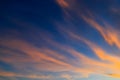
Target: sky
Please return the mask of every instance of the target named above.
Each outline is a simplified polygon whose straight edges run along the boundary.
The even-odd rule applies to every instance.
[[[120,20],[120,0],[4,0],[0,2],[0,80],[119,80],[120,78]]]

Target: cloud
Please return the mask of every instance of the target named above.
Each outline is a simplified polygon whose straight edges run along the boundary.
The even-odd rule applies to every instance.
[[[81,18],[86,22],[92,27],[98,31],[107,43],[111,45],[112,46],[114,45],[118,47],[119,49],[120,47],[120,39],[119,34],[120,34],[119,30],[115,29],[115,27],[110,25],[111,24],[109,24],[104,20],[100,18],[100,16],[95,13],[88,8],[87,8],[85,4],[84,6],[81,4],[77,4],[80,3],[79,1],[75,0],[70,0],[70,2],[69,2],[66,0],[66,3],[70,5],[70,7],[67,7],[69,8],[63,10],[64,12],[64,14],[68,13],[66,14],[68,15],[63,15],[66,19],[67,17],[66,22],[69,22],[67,23],[72,25],[69,25],[69,26],[73,25],[71,26],[77,26],[75,25],[76,23],[80,24],[80,20]],[[114,10],[118,9],[116,8],[112,9]],[[102,24],[98,23],[101,22]],[[108,7],[111,8],[111,6]],[[72,15],[73,13],[74,15],[74,16]],[[102,25],[103,23],[105,25]]]
[[[70,5],[65,1],[67,0],[56,0],[59,5],[64,8],[68,7]]]
[[[78,62],[76,63],[75,61],[74,64],[78,64],[80,63],[79,68],[76,68],[74,71],[81,73],[84,73],[81,71],[83,71],[88,75],[98,73],[96,74],[101,74],[107,76],[109,75],[105,74],[106,73],[118,73],[119,69],[120,60],[118,56],[116,56],[113,52],[112,54],[108,53],[108,52],[98,45],[86,39],[75,33],[75,31],[67,28],[62,28],[64,27],[60,28],[59,26],[58,30],[62,35],[63,33],[65,38],[70,40],[70,42],[73,42],[78,43],[83,42],[87,46],[93,51],[93,55],[94,54],[101,60],[96,60],[91,57],[89,57],[85,55],[82,55],[86,53],[81,53],[80,51],[78,52],[79,51],[75,50],[73,46],[70,46],[66,48],[68,49],[64,49],[68,52],[78,60]],[[115,76],[111,76],[113,77],[117,77],[117,75]],[[84,68],[81,67],[84,66]]]
[[[6,39],[2,38],[0,44],[2,46],[7,47],[7,49],[2,49],[2,53],[6,53],[3,55],[13,55],[8,57],[4,56],[1,57],[0,60],[6,63],[8,63],[18,70],[18,73],[8,72],[3,72],[0,74],[1,76],[16,77],[36,78],[44,78],[44,76],[39,76],[38,72],[50,72],[57,73],[62,76],[59,77],[64,78],[65,78],[69,80],[72,79],[73,79],[77,76],[73,75],[69,75],[65,73],[67,72],[75,74],[79,74],[83,75],[80,77],[88,77],[92,74],[100,74],[108,76],[112,76],[104,73],[114,72],[112,73],[114,73],[119,71],[119,67],[120,61],[118,57],[117,56],[113,56],[109,54],[104,50],[100,47],[94,43],[81,37],[76,34],[72,33],[74,32],[65,31],[66,36],[76,43],[81,42],[85,43],[93,52],[95,54],[96,54],[99,59],[103,61],[101,61],[97,60],[91,57],[89,57],[83,53],[79,51],[75,50],[73,46],[69,46],[65,44],[61,44],[58,42],[50,38],[46,38],[47,43],[55,48],[57,48],[60,50],[55,50],[51,48],[41,47],[37,47],[22,39]],[[27,71],[30,71],[30,73],[34,73],[34,75],[28,75],[30,74],[25,75],[24,76],[22,72],[20,75],[19,71],[21,70],[24,69],[23,72],[27,73]],[[64,55],[65,52],[68,55],[70,55],[75,58],[73,59]],[[66,75],[63,76],[62,74],[66,74]],[[56,78],[54,75],[53,78]],[[62,52],[60,51],[64,52],[64,53],[60,53]],[[23,52],[24,54],[24,55],[22,54]],[[20,54],[19,52],[20,50]],[[114,75],[113,77],[115,77]],[[29,69],[30,68],[32,69]]]
[[[68,8],[73,14],[77,14],[76,15],[72,17],[72,15],[70,16],[72,19],[68,21],[64,21],[68,23],[67,27],[65,24],[59,24],[55,26],[58,27],[58,31],[62,37],[61,36],[61,40],[65,40],[70,43],[76,45],[74,46],[66,43],[66,44],[61,43],[58,39],[57,41],[56,38],[55,34],[46,33],[46,31],[42,31],[41,29],[39,34],[39,29],[36,37],[33,33],[36,32],[37,27],[33,32],[33,28],[29,28],[32,29],[27,35],[31,37],[30,39],[34,41],[34,42],[37,41],[37,45],[29,41],[24,38],[18,38],[15,36],[14,38],[12,37],[14,34],[8,36],[7,35],[5,39],[3,36],[0,40],[0,47],[2,47],[0,61],[2,61],[7,64],[7,63],[11,65],[16,71],[17,72],[7,72],[6,70],[0,71],[0,76],[11,77],[21,77],[26,78],[49,79],[55,79],[57,74],[57,78],[64,78],[68,80],[71,80],[79,77],[74,75],[78,74],[76,75],[81,75],[79,78],[84,77],[88,78],[91,74],[98,74],[112,77],[116,77],[119,78],[120,62],[120,60],[118,56],[117,56],[113,53],[111,54],[95,43],[90,41],[90,40],[80,36],[79,32],[77,32],[77,28],[74,22],[78,22],[79,25],[79,19],[83,18],[82,19],[89,24],[87,25],[90,26],[98,31],[107,43],[111,45],[116,45],[119,49],[120,47],[120,42],[119,31],[113,28],[108,24],[104,21],[103,20],[104,26],[100,25],[94,18],[96,18],[92,13],[88,11],[81,8],[76,6],[74,6],[79,4],[74,0],[69,0],[71,1],[65,0],[56,0],[59,5],[66,10],[67,13],[69,13]],[[95,54],[97,57],[97,59],[88,55],[80,49],[79,48],[80,48],[82,44],[80,43],[82,43],[92,51],[91,54]],[[39,75],[42,73],[53,74],[52,76],[47,75]],[[76,46],[79,50],[79,52],[77,49],[76,51]],[[83,13],[84,13],[86,14],[84,16]],[[23,24],[21,23],[16,23],[19,24]],[[30,27],[35,27],[36,26],[32,26]],[[74,5],[70,5],[73,4],[75,4]],[[87,12],[89,13],[85,13],[85,12]],[[24,25],[27,26],[27,25],[28,24]],[[79,9],[79,8],[80,8],[80,12]],[[26,73],[25,75],[23,74]]]
[[[120,35],[119,31],[113,28],[108,24],[104,21],[105,22],[101,21],[103,22],[105,26],[101,26],[99,23],[94,20],[94,19],[83,16],[82,17],[83,19],[94,28],[98,31],[99,31],[102,36],[107,42],[108,43],[111,45],[116,45],[119,49],[120,47],[120,40],[119,33]]]
[[[36,75],[32,74],[28,75],[27,73],[27,75],[14,73],[12,72],[6,72],[0,71],[0,76],[7,77],[20,77],[24,78],[37,79],[52,79],[53,76],[49,75]]]
[[[69,80],[73,80],[71,75],[66,74],[62,74],[64,75],[61,75],[61,77],[66,79]]]

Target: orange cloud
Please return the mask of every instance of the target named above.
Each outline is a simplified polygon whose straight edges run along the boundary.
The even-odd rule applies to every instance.
[[[28,75],[14,73],[12,72],[6,72],[0,71],[0,76],[9,77],[21,77],[25,78],[38,79],[52,79],[53,76],[49,75],[35,75],[33,74],[34,75],[29,74],[31,75],[26,74]]]
[[[48,34],[41,35],[43,32],[40,33],[40,39],[36,38],[37,36],[33,35],[35,40],[38,40],[43,39],[46,43],[46,45],[38,47],[33,45],[30,43],[22,39],[15,38],[13,39],[9,37],[10,38],[1,38],[0,41],[0,46],[3,46],[9,48],[8,50],[6,49],[2,49],[1,52],[6,54],[3,55],[12,55],[10,56],[4,56],[0,57],[0,61],[2,61],[6,63],[8,63],[18,70],[18,71],[23,70],[23,72],[32,71],[30,72],[34,73],[33,75],[29,74],[25,75],[11,72],[0,71],[0,76],[15,77],[21,77],[30,78],[35,79],[33,78],[42,79],[52,79],[57,77],[53,76],[40,75],[33,71],[35,70],[39,72],[52,72],[57,73],[61,76],[58,77],[64,78],[69,80],[74,79],[75,75],[68,74],[66,73],[70,73],[82,75],[82,77],[88,77],[92,74],[100,74],[108,76],[120,78],[119,72],[118,72],[120,69],[120,61],[119,57],[108,53],[98,45],[75,34],[75,29],[73,32],[73,28],[76,28],[74,22],[73,22],[75,18],[71,17],[73,16],[68,17],[72,20],[67,21],[68,25],[69,23],[71,25],[65,29],[63,27],[67,25],[62,25],[62,27],[64,29],[59,28],[59,31],[69,42],[70,40],[76,44],[77,44],[80,42],[82,42],[86,44],[93,52],[98,58],[97,60],[92,57],[89,57],[83,53],[79,51],[75,50],[74,46],[69,45],[65,44],[61,44],[58,42],[50,38],[55,36],[54,35]],[[89,12],[87,13],[91,16],[88,17],[81,14],[80,14],[82,10],[79,11],[80,5],[79,7],[75,6],[76,5],[76,1],[74,0],[56,0],[57,2],[64,10],[68,7],[70,8],[69,10],[74,13],[78,16],[77,20],[81,17],[90,25],[98,31],[99,31],[102,36],[108,44],[112,45],[116,45],[119,49],[120,47],[120,42],[119,31],[118,31],[114,29],[103,21],[104,25],[105,26],[102,26],[93,19],[91,19],[96,17],[94,16]],[[47,46],[48,45],[58,49],[59,50],[55,50],[50,47],[50,48]],[[65,53],[71,56],[75,58],[73,59],[68,56],[65,56]],[[74,6],[70,4],[72,4],[72,3],[73,1],[74,3]],[[22,53],[26,54],[23,57]],[[19,50],[21,53],[18,54]],[[19,24],[23,24],[21,23],[16,23]],[[61,27],[61,24],[58,25]],[[113,74],[109,74],[110,73],[115,73]],[[68,13],[67,10],[66,10],[67,14]],[[79,22],[79,21],[76,22],[80,23]],[[107,73],[109,73],[108,74],[104,74]],[[27,25],[26,23],[25,26]]]
[[[120,74],[108,74],[108,76],[115,77],[116,78],[120,78]]]
[[[111,45],[116,45],[119,49],[120,47],[120,40],[119,33],[120,35],[119,31],[116,30],[109,25],[105,23],[107,22],[103,22],[105,26],[102,26],[93,19],[91,18],[86,17],[82,15],[82,18],[89,24],[94,28],[100,32],[100,33],[107,42]]]
[[[31,69],[36,70],[40,72],[44,71],[47,72],[53,72],[57,73],[58,72],[62,74],[64,74],[67,72],[78,74],[82,75],[82,77],[89,77],[89,75],[94,74],[100,74],[114,77],[118,77],[119,75],[120,74],[115,74],[109,75],[104,73],[116,73],[119,71],[120,67],[120,61],[118,57],[114,55],[114,56],[108,53],[100,47],[94,43],[79,36],[72,30],[69,30],[71,31],[65,29],[64,31],[60,30],[58,31],[60,32],[64,32],[63,36],[68,38],[68,39],[73,41],[75,43],[84,42],[93,52],[93,54],[97,54],[96,55],[100,60],[93,59],[92,57],[88,57],[85,53],[81,53],[80,51],[75,50],[73,46],[70,46],[65,44],[61,44],[58,42],[54,40],[50,39],[51,37],[40,37],[47,43],[55,48],[60,49],[57,51],[52,49],[44,46],[45,47],[37,47],[29,43],[24,40],[20,39],[6,39],[2,38],[0,42],[0,45],[12,49],[12,50],[3,50],[2,52],[7,54],[11,54],[13,56],[5,57],[1,57],[0,60],[10,64],[16,68],[16,69],[20,70],[24,69],[26,72],[29,71],[28,67],[33,68]],[[2,72],[0,75],[2,76],[17,77],[36,78],[44,78],[44,76],[34,75],[24,75],[22,74]],[[93,25],[98,26],[100,26],[95,28],[100,31],[102,35],[106,36],[105,37],[105,38],[108,37],[108,36],[104,30],[104,28],[100,28],[102,27],[93,21],[89,22],[90,21],[87,21]],[[70,79],[74,77],[71,75],[65,75],[60,77],[68,79]],[[19,54],[13,50],[16,50],[17,50],[24,53],[26,56],[26,57],[21,54],[17,55]],[[70,55],[76,59],[69,58],[69,57],[64,55],[64,51],[65,52],[67,52],[67,55]],[[29,66],[29,64],[33,64],[31,65]],[[112,42],[112,40],[109,41]],[[60,50],[61,52],[58,51]],[[113,35],[112,33],[111,35]],[[53,37],[55,36],[51,36]],[[61,53],[62,51],[63,53]],[[54,75],[53,77],[55,77]]]
[[[25,53],[25,54],[29,56],[27,57],[21,56],[17,56],[17,53],[12,53],[11,51],[7,51],[9,55],[10,53],[15,54],[11,57],[2,57],[1,60],[12,65],[13,66],[17,69],[21,69],[20,70],[24,69],[25,71],[30,70],[26,68],[29,66],[26,66],[30,63],[32,63],[31,68],[35,69],[39,71],[43,71],[58,72],[62,72],[66,71],[81,73],[87,73],[87,76],[90,71],[91,73],[91,70],[89,69],[78,67],[73,64],[74,61],[75,63],[75,61],[60,54],[57,53],[59,52],[55,52],[55,51],[43,48],[40,49],[33,46],[24,41],[20,40],[8,40],[11,42],[9,42],[5,40],[4,40],[2,41],[1,41],[0,45],[8,47],[12,49],[18,50]],[[64,48],[63,50],[64,46],[60,45],[62,46],[57,45],[56,47],[60,48],[64,51],[68,52],[70,54],[74,55],[74,52],[70,52],[69,49],[69,48],[65,50]],[[5,74],[5,76],[19,76],[23,77],[20,75],[14,75]],[[68,61],[68,60],[72,62],[70,64]],[[80,54],[82,53],[78,53],[76,54]],[[78,64],[77,62],[76,64]],[[23,65],[20,65],[21,64]]]
[[[64,8],[68,7],[70,5],[65,1],[67,0],[56,0],[59,5]]]
[[[89,9],[84,6],[78,4],[77,1],[78,0],[70,0],[70,2],[69,2],[65,0],[70,6],[69,8],[69,12],[67,9],[64,9],[64,14],[68,13],[66,14],[68,15],[64,15],[64,19],[65,18],[67,17],[66,22],[68,22],[68,24],[71,24],[69,26],[73,25],[71,26],[77,26],[73,24],[75,23],[74,22],[79,24],[79,22],[81,18],[86,21],[90,26],[91,24],[91,27],[95,28],[98,32],[99,30],[99,32],[108,44],[113,45],[111,46],[116,45],[119,49],[120,47],[120,39],[119,35],[120,33],[118,29],[117,31],[114,27],[113,29],[114,26],[109,26],[111,25],[107,24],[104,20],[98,19],[105,25],[103,26],[96,21],[95,18],[96,20],[96,15],[92,14],[92,13]],[[73,16],[69,14],[72,13],[76,15],[78,17],[76,18]],[[65,1],[62,0],[57,0],[63,2]],[[113,9],[113,11],[117,10],[115,9],[117,8]],[[72,6],[73,4],[74,2],[74,6]],[[60,3],[59,5],[61,6]]]
[[[71,75],[66,74],[62,74],[64,75],[61,75],[61,77],[66,79],[69,80],[73,80]]]
[[[17,53],[13,53],[10,51],[6,51],[9,55],[10,53],[15,54],[11,57],[4,57],[0,59],[3,61],[9,63],[16,67],[18,69],[20,68],[18,67],[25,68],[25,69],[27,68],[27,64],[31,63],[34,65],[31,65],[32,68],[37,70],[40,71],[60,72],[61,72],[62,75],[64,72],[65,71],[74,73],[81,74],[85,77],[95,73],[102,74],[104,75],[104,73],[109,71],[109,70],[113,72],[117,72],[119,70],[119,66],[118,63],[120,63],[118,58],[107,53],[101,48],[93,43],[89,41],[74,34],[70,33],[68,34],[71,38],[71,39],[79,41],[82,41],[89,46],[98,57],[103,61],[99,61],[91,58],[85,55],[82,54],[85,54],[77,51],[71,46],[64,45],[60,44],[55,41],[53,41],[49,40],[49,43],[53,46],[58,48],[63,51],[67,52],[69,54],[76,58],[74,60],[64,55],[57,51],[51,50],[53,49],[45,48],[39,48],[32,45],[22,40],[8,40],[11,42],[9,42],[5,40],[1,41],[0,45],[8,47],[12,49],[18,50],[25,53],[28,57],[25,57],[17,56]],[[17,75],[6,73],[1,73],[1,76],[13,76],[24,77],[35,78],[38,76],[34,76],[30,75],[30,76]],[[18,62],[24,64],[20,66],[17,64]],[[67,76],[61,76],[67,78],[69,77]],[[106,62],[105,60],[109,61],[110,62]],[[4,50],[2,51],[4,52]],[[38,78],[40,78],[39,76]],[[26,68],[25,67],[26,65]]]
[[[79,52],[75,50],[72,46],[69,47],[65,50],[68,52],[77,59],[78,59],[78,61],[76,64],[78,64],[79,61],[79,63],[83,66],[85,67],[83,68],[77,68],[74,70],[79,72],[79,69],[81,73],[83,69],[85,71],[87,71],[85,72],[89,74],[87,75],[94,73],[98,73],[104,75],[104,73],[109,72],[107,73],[112,72],[114,73],[115,72],[117,73],[119,71],[120,65],[119,67],[120,61],[119,57],[116,56],[112,54],[107,53],[106,51],[99,46],[94,43],[90,42],[90,41],[83,38],[84,37],[79,36],[76,34],[75,33],[75,32],[71,30],[61,29],[59,27],[59,31],[62,30],[61,32],[64,32],[64,36],[67,38],[71,39],[72,41],[77,43],[82,42],[83,42],[87,45],[88,45],[91,50],[92,50],[94,54],[96,54],[97,57],[101,60],[103,61],[101,61],[95,60],[86,56],[87,55],[83,55],[84,53]],[[115,77],[114,75],[113,77]]]

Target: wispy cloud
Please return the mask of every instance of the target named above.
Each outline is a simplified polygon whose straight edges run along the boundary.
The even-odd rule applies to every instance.
[[[60,6],[64,8],[69,6],[69,4],[65,1],[67,0],[56,0],[56,1]]]
[[[101,25],[93,19],[92,18],[88,18],[84,16],[82,16],[83,19],[94,28],[100,32],[100,33],[107,42],[111,45],[116,45],[119,49],[120,47],[120,40],[119,33],[120,35],[119,31],[113,28],[108,24],[104,21],[102,21],[104,24],[104,26]]]
[[[7,77],[20,77],[24,78],[37,79],[52,79],[53,76],[47,75],[49,76],[45,75],[47,76],[43,75],[33,75],[35,74],[31,75],[33,74],[28,75],[27,73],[27,75],[23,74],[19,74],[11,72],[2,72],[1,70],[0,75],[0,76]]]
[[[30,35],[30,41],[23,37],[18,38],[16,35],[14,36],[14,34],[3,37],[0,38],[0,47],[1,52],[0,61],[1,61],[7,64],[10,64],[15,70],[14,72],[3,69],[0,72],[0,76],[7,77],[18,77],[36,79],[44,79],[53,80],[57,78],[63,78],[69,80],[73,80],[76,78],[86,77],[87,79],[90,75],[94,74],[98,74],[111,77],[120,78],[120,71],[119,73],[120,67],[120,61],[119,56],[116,56],[113,52],[109,53],[108,52],[108,51],[104,49],[96,43],[81,35],[79,29],[78,31],[76,25],[79,24],[80,26],[79,20],[84,20],[87,24],[89,28],[90,26],[100,33],[100,34],[109,46],[113,46],[115,45],[119,50],[120,48],[120,43],[119,30],[116,29],[111,26],[103,20],[99,19],[104,25],[102,25],[96,21],[97,17],[92,14],[93,13],[88,10],[83,10],[83,6],[76,6],[78,5],[77,0],[56,0],[56,1],[64,10],[64,11],[68,13],[70,17],[69,18],[64,20],[65,22],[62,24],[56,21],[58,23],[56,26],[56,32],[61,36],[63,36],[59,38],[62,40],[66,40],[66,43],[67,44],[65,44],[58,40],[58,35],[56,40],[56,34],[51,34],[48,32],[44,30],[43,31],[36,28],[38,27],[34,26],[30,26],[34,28],[26,28],[31,30],[26,32],[29,37]],[[95,56],[90,56],[85,52],[80,49],[82,44],[83,45],[87,47],[91,50],[90,53],[91,54],[95,55],[96,58],[93,57]],[[22,23],[18,23],[16,24],[23,27]],[[68,18],[68,14],[67,17],[64,14],[64,18]],[[46,73],[51,75],[45,75],[42,73]],[[36,42],[37,40],[37,44],[34,44],[33,41]],[[72,14],[76,15],[74,16],[70,15]],[[19,33],[19,35],[24,35],[20,33]],[[73,43],[74,46],[70,45]],[[77,46],[79,50],[76,49]],[[75,76],[77,75],[82,75],[80,76]],[[85,13],[84,15],[82,14]]]

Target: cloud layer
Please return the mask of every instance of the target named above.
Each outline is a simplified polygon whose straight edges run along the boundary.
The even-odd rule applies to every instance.
[[[1,36],[0,39],[0,61],[7,65],[11,66],[11,70],[7,70],[4,65],[0,65],[0,76],[5,77],[17,77],[34,79],[47,80],[56,80],[60,79],[73,80],[83,78],[87,78],[92,75],[97,75],[95,74],[102,75],[107,77],[116,78],[120,78],[120,60],[118,54],[117,55],[114,51],[108,52],[112,49],[115,48],[117,53],[119,53],[120,47],[120,40],[119,33],[120,35],[119,29],[118,29],[102,18],[84,5],[78,3],[80,3],[78,0],[56,0],[56,4],[60,7],[63,13],[63,21],[59,22],[60,21],[54,21],[53,23],[56,34],[48,31],[43,29],[39,29],[38,26],[35,26],[25,27],[30,25],[29,23],[25,22],[13,21],[13,23],[17,25],[22,27],[22,29],[26,30],[25,33],[20,32],[17,30],[11,30],[5,31],[5,33],[9,33],[9,31],[14,34],[3,34],[6,36]],[[100,43],[96,43],[98,42],[97,38],[101,39]],[[104,48],[104,44],[105,45],[109,46],[106,48]],[[87,28],[83,27],[87,25]],[[81,0],[81,1],[81,3],[84,2]],[[81,25],[81,24],[85,24],[86,25]],[[87,51],[83,50],[88,50],[88,53]]]

